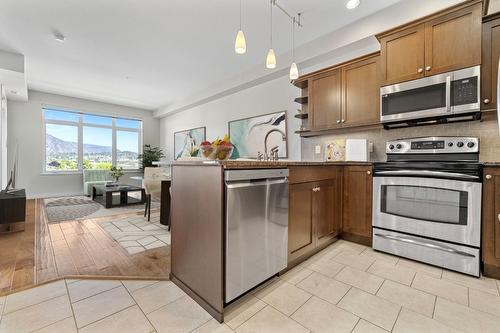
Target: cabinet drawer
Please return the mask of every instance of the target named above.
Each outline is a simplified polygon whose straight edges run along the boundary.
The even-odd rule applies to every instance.
[[[289,167],[289,183],[292,184],[310,182],[319,181],[328,179],[335,178],[338,172],[341,171],[342,166],[300,166],[296,167]]]

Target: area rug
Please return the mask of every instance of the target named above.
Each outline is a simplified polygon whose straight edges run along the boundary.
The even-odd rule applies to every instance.
[[[130,254],[134,254],[164,246],[170,245],[170,233],[167,226],[160,224],[160,216],[158,212],[152,213],[150,221],[139,215],[133,215],[124,217],[109,219],[103,219],[97,222],[106,233],[116,241]]]
[[[85,196],[72,196],[70,197],[50,198],[44,199],[45,208],[49,224],[50,223],[56,223],[65,221],[87,219],[116,215],[143,212],[144,208],[144,204],[137,204],[126,206],[115,207],[107,209],[101,204]],[[157,200],[152,200],[151,211],[156,210],[160,208],[160,202]]]

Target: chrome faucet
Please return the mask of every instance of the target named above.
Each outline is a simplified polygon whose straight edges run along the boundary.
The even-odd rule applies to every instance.
[[[278,132],[281,133],[283,142],[284,141],[286,141],[286,134],[282,131],[278,129],[272,129],[265,135],[264,144],[264,160],[269,161],[270,159],[270,157],[268,153],[267,145],[267,141],[270,134],[274,132]]]

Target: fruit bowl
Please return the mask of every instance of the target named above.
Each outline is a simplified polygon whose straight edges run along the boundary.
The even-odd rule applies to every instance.
[[[220,160],[226,160],[230,158],[234,150],[234,146],[231,144],[227,145],[219,145],[217,148],[217,159]]]
[[[211,144],[206,144],[204,145],[200,145],[200,148],[202,156],[208,159],[213,160],[226,160],[230,158],[234,150],[234,146],[232,144],[228,144],[220,145],[215,146]]]
[[[226,134],[223,140],[217,138],[214,142],[207,141],[203,141],[200,145],[201,155],[205,158],[212,160],[226,160],[230,158],[234,150],[234,147],[230,140],[229,136]]]
[[[203,157],[214,160],[217,156],[217,147],[215,147],[210,144],[207,144],[203,145],[203,143],[200,147],[201,153]]]

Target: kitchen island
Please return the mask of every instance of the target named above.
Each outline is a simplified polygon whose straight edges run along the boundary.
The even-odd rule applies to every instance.
[[[288,210],[288,236],[285,243],[287,247],[287,260],[284,269],[290,268],[332,243],[341,235],[344,221],[346,239],[354,240],[366,244],[370,242],[371,228],[371,163],[357,162],[307,162],[285,161],[272,162],[231,160],[227,161],[176,161],[172,166],[172,174],[171,279],[221,323],[224,318],[225,298],[226,218],[225,170],[283,169],[288,171],[289,197],[286,206]]]

